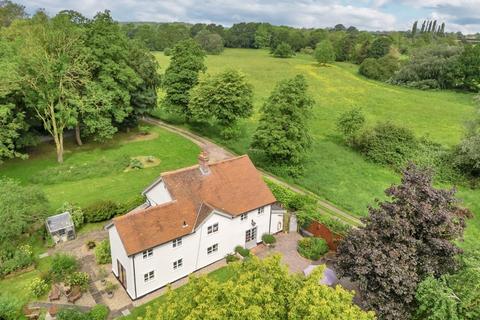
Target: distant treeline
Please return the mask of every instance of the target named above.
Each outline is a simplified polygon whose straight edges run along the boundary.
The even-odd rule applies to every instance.
[[[420,30],[417,26],[409,31],[387,32],[374,32],[360,31],[354,26],[346,27],[340,23],[332,28],[295,28],[287,26],[277,26],[267,23],[247,22],[237,23],[228,28],[216,24],[160,23],[122,23],[122,28],[129,38],[142,40],[150,50],[161,51],[171,48],[179,41],[191,38],[198,38],[199,34],[219,36],[224,46],[230,48],[269,48],[272,52],[282,43],[288,44],[295,53],[304,50],[313,50],[318,43],[324,40],[330,40],[334,48],[337,61],[350,61],[358,63],[362,62],[362,51],[368,50],[368,46],[378,37],[387,37],[391,39],[394,48],[401,54],[407,54],[412,49],[440,43],[454,45],[464,38],[461,34],[446,33],[444,24],[439,24],[435,21],[424,22]],[[437,32],[432,32],[433,28]]]

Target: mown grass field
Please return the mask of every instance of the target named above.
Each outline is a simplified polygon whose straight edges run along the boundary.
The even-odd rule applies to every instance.
[[[99,200],[110,200],[124,202],[138,195],[164,171],[176,169],[194,164],[199,152],[199,147],[189,141],[177,135],[156,127],[152,127],[149,135],[145,136],[140,135],[136,132],[117,134],[113,140],[105,144],[87,143],[81,147],[76,146],[71,139],[67,141],[65,163],[59,166],[56,162],[54,145],[45,142],[35,149],[28,160],[19,160],[9,161],[0,166],[0,175],[18,179],[25,184],[35,184],[44,190],[50,202],[52,210],[56,210],[66,201],[84,206]],[[125,172],[129,159],[137,156],[153,156],[161,161],[158,166]]]
[[[306,166],[305,174],[298,179],[285,178],[310,190],[357,216],[366,215],[368,204],[373,204],[375,198],[381,198],[386,187],[399,181],[399,175],[387,168],[365,161],[361,156],[342,144],[341,138],[335,130],[335,120],[343,112],[353,107],[362,107],[369,123],[387,120],[410,128],[419,136],[427,136],[431,139],[447,146],[453,146],[459,141],[463,133],[464,123],[474,115],[475,109],[471,94],[459,93],[448,91],[423,91],[394,86],[366,79],[357,74],[357,66],[345,63],[339,63],[326,67],[319,67],[310,56],[301,55],[288,59],[280,59],[271,57],[266,50],[228,49],[219,56],[207,56],[206,63],[208,68],[207,73],[216,73],[228,68],[238,69],[245,73],[249,81],[254,87],[254,102],[256,111],[252,118],[241,123],[242,135],[233,141],[222,141],[216,129],[211,127],[191,128],[223,144],[238,153],[246,153],[259,116],[258,111],[278,81],[300,73],[306,75],[310,88],[310,92],[316,102],[311,126],[315,141]],[[480,236],[480,190],[470,190],[466,188],[459,188],[458,196],[476,213],[476,218],[470,221],[466,236],[465,247],[478,246],[474,243]],[[168,65],[169,58],[160,53],[156,54],[162,73]],[[176,120],[159,110],[154,114],[170,121]]]

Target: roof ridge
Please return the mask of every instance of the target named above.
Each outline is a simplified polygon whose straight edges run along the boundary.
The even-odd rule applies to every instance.
[[[132,211],[128,213],[114,218],[114,220],[118,221],[121,220],[134,216],[141,213],[146,213],[155,209],[156,209],[169,206],[174,204],[178,201],[176,199],[172,199],[174,200],[164,203],[155,206],[151,206],[137,211]]]
[[[199,167],[199,164],[198,164],[188,167],[182,168],[170,171],[166,171],[161,173],[161,176],[164,176],[173,174],[186,171],[195,169]],[[247,156],[249,155],[245,154],[243,155],[242,155],[221,160],[209,163],[209,166],[213,166],[227,162],[228,162],[240,159],[240,158],[249,157]]]

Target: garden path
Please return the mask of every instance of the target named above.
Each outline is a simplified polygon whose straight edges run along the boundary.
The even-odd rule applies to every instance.
[[[209,153],[211,161],[217,161],[227,159],[235,156],[235,153],[223,147],[204,137],[200,136],[185,129],[177,127],[160,120],[150,117],[146,117],[142,120],[150,124],[161,127],[171,132],[177,133],[193,142]],[[313,196],[317,199],[319,206],[335,216],[349,224],[360,225],[363,223],[358,218],[338,208],[332,204],[320,198],[315,194],[305,190],[297,186],[285,182],[273,175],[263,170],[259,169],[263,175],[274,182],[290,189],[291,190],[301,194],[307,194]]]

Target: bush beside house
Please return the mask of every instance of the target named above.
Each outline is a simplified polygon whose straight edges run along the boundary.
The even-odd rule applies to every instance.
[[[95,254],[96,260],[98,264],[107,264],[111,262],[111,259],[110,244],[108,239],[102,241],[96,246],[95,250]]]

